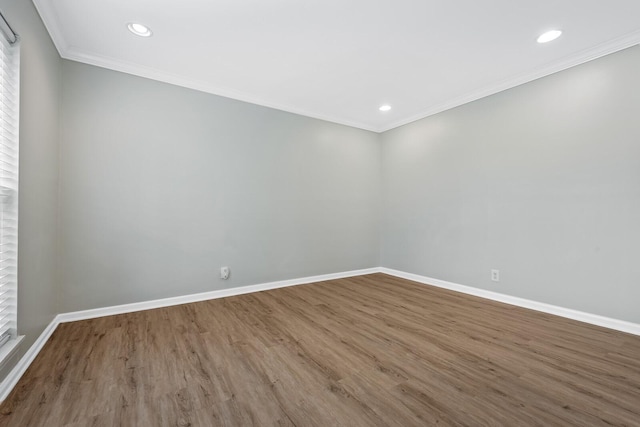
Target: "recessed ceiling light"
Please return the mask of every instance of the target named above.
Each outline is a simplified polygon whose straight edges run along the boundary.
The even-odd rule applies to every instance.
[[[146,26],[142,24],[138,23],[130,23],[126,26],[132,33],[138,36],[144,37],[148,37],[152,35],[152,31]]]
[[[379,111],[384,112],[390,111],[391,110],[391,106],[389,105],[383,105],[379,107]]]
[[[546,43],[552,41],[556,39],[562,35],[562,31],[560,30],[552,30],[544,33],[537,38],[537,42],[540,43]]]

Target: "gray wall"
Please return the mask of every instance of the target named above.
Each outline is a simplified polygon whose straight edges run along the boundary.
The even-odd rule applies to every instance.
[[[57,313],[55,280],[56,274],[56,247],[58,172],[59,109],[61,61],[31,1],[0,0],[0,9],[21,37],[20,163],[18,301],[18,333],[26,335],[16,356],[21,356],[31,345]],[[4,377],[17,359],[15,356],[13,361],[9,361],[0,373],[0,378]]]
[[[60,219],[60,312],[66,312],[299,277],[373,267],[379,264],[379,234],[380,146],[377,134],[278,111],[78,63],[63,60]],[[233,272],[230,281],[219,280],[219,267],[227,264]]]
[[[640,323],[636,302],[640,299],[640,266],[637,247],[640,237],[640,83],[640,47],[636,47],[379,135],[273,110],[76,63],[61,61],[30,1],[0,0],[0,7],[22,37],[20,248],[18,329],[27,336],[17,355],[22,355],[57,313],[379,265]],[[217,278],[220,265],[232,267],[232,278],[226,283]],[[503,281],[497,284],[489,281],[489,269],[500,268]],[[0,372],[1,379],[12,365],[11,360]]]
[[[381,261],[383,266],[449,281],[635,322],[640,321],[640,136],[640,46],[632,48],[396,129],[383,134],[383,215]],[[491,268],[501,270],[501,283],[490,282]]]

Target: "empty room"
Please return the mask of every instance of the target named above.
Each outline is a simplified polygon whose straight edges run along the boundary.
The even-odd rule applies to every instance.
[[[163,426],[640,426],[640,3],[636,0],[453,1],[123,0],[0,0],[0,427]]]

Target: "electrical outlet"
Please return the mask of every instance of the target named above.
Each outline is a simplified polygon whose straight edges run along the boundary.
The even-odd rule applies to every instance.
[[[493,269],[491,271],[491,280],[495,282],[499,282],[500,280],[499,276],[500,274],[499,270]]]
[[[222,280],[226,280],[229,278],[230,274],[230,268],[226,266],[224,266],[220,268],[220,277]]]

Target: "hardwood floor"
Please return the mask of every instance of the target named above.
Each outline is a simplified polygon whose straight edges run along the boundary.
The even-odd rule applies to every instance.
[[[0,406],[0,426],[291,426],[348,426],[501,425],[508,426],[601,425],[640,426],[640,337],[423,285],[381,274],[369,275],[185,305],[64,324],[60,325],[7,400]]]

